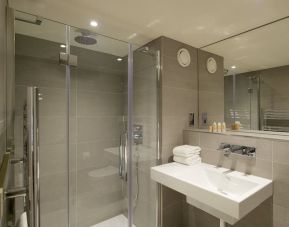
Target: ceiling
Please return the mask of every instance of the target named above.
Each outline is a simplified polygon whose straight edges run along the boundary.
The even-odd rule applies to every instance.
[[[113,0],[9,0],[10,6],[18,10],[37,15],[77,27],[92,30],[96,33],[102,34],[117,39],[142,45],[162,35],[172,38],[198,48],[281,18],[289,15],[289,0],[283,0],[177,0],[125,0],[119,1]],[[262,28],[205,48],[205,50],[224,56],[226,69],[230,69],[233,64],[238,67],[233,72],[239,73],[289,64],[289,50],[286,50],[289,38],[289,24],[288,19]],[[59,42],[65,42],[64,25],[56,24],[50,21],[45,20],[41,27],[20,22],[16,23],[16,31],[20,33]],[[101,36],[97,36],[98,45],[86,47],[92,49],[109,53],[119,56],[127,55],[127,44]],[[93,19],[98,22],[99,27],[93,28],[88,23]],[[71,37],[75,36],[80,33],[72,28]],[[73,45],[79,45],[71,39]]]
[[[15,33],[35,37],[41,39],[47,40],[61,44],[66,44],[66,28],[64,24],[58,23],[50,20],[42,19],[40,20],[42,21],[41,25],[37,25],[17,20],[15,22]],[[81,29],[76,28],[72,27],[69,32],[70,42],[71,45],[87,49],[106,53],[121,57],[128,55],[128,44],[124,42],[109,38],[104,36],[98,35],[92,33],[91,36],[97,40],[97,45],[85,45],[77,43],[74,38],[81,35]],[[24,19],[30,21],[35,21],[36,17],[35,16],[20,12],[16,12],[14,17]]]
[[[98,20],[99,26],[94,30],[98,33],[122,40],[131,42],[142,45],[162,35],[169,37],[196,47],[200,47],[232,35],[277,19],[289,15],[289,0],[283,0],[191,0],[148,0],[144,1],[138,0],[61,0],[9,0],[10,6],[16,9],[48,18],[81,28],[92,28],[88,26],[91,19]]]
[[[214,44],[202,49],[214,53],[224,57],[224,67],[229,71],[227,75],[260,70],[270,68],[289,65],[289,18],[263,27],[224,41]],[[237,68],[232,69],[232,65]]]

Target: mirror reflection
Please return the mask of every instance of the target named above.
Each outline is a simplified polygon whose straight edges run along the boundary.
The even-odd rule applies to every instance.
[[[289,80],[289,47],[288,43],[289,37],[289,19],[287,18],[269,24],[233,37],[207,46],[201,49],[209,52],[217,54],[224,57],[224,119],[228,126],[238,122],[243,130],[256,130],[280,132],[289,132],[289,94],[288,90]]]

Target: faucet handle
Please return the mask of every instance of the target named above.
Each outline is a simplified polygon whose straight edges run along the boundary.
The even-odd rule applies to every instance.
[[[226,143],[221,143],[218,148],[217,150],[221,150],[230,149],[231,147],[231,145]]]

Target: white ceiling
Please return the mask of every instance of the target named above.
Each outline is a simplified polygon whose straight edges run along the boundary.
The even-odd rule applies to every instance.
[[[98,20],[99,24],[95,31],[102,34],[122,40],[130,41],[139,44],[144,44],[153,39],[161,35],[167,36],[191,45],[195,47],[200,47],[232,35],[285,16],[289,15],[289,0],[173,0],[67,0],[9,0],[10,6],[22,11],[38,15],[81,28],[89,28],[89,21],[92,19]]]
[[[162,35],[169,37],[196,47],[200,47],[272,21],[289,15],[289,0],[177,0],[148,0],[144,1],[136,0],[32,0],[9,0],[10,6],[19,10],[78,27],[89,29],[101,34],[142,45]],[[229,68],[232,64],[237,66],[236,72],[242,72],[277,66],[284,63],[288,64],[287,40],[289,40],[288,21],[283,21],[273,25],[263,28],[206,48],[209,51],[225,57],[225,67]],[[127,51],[123,43],[117,44],[111,40],[103,39],[102,44],[91,48],[121,56]],[[21,23],[16,29],[21,34],[33,34],[37,37],[42,38],[38,29],[28,24]],[[63,27],[59,26],[50,36],[50,40],[64,38]],[[89,22],[93,19],[97,20],[100,25],[96,28],[89,27]],[[48,21],[43,24],[42,30],[47,32],[50,26]],[[102,36],[97,38],[101,40]]]
[[[56,42],[62,44],[66,44],[66,29],[64,24],[58,23],[50,20],[42,19],[42,22],[40,26],[38,25],[28,23],[16,20],[15,23],[15,31],[16,33],[34,37],[51,41]],[[81,30],[77,28],[72,27],[70,30],[70,43],[71,45],[92,50],[106,53],[122,57],[128,55],[128,44],[124,42],[112,39],[104,36],[91,34],[97,41],[97,45],[85,45],[77,43],[74,39],[77,36],[81,35]],[[35,21],[36,17],[35,16],[19,12],[16,12],[14,17],[24,19],[30,21]]]

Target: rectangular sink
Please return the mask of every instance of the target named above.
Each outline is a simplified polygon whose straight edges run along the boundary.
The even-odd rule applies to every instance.
[[[203,163],[192,166],[188,166],[173,162],[151,168],[151,178],[157,182],[181,193],[187,197],[187,202],[192,205],[207,212],[216,217],[232,225],[238,221],[272,195],[273,192],[272,181],[267,179],[251,175],[246,175],[243,173],[226,169]]]

